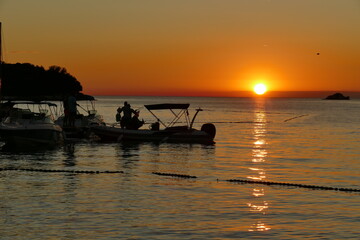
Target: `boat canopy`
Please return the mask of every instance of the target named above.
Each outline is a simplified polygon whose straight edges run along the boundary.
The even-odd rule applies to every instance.
[[[51,107],[56,107],[58,106],[54,103],[49,102],[37,101],[17,101],[15,102],[10,102],[7,104],[19,105],[23,104],[24,105],[47,105]],[[8,103],[4,103],[2,104],[6,104]]]
[[[189,109],[187,108],[191,105],[189,104],[177,104],[168,103],[164,104],[157,104],[147,105],[143,105],[149,110],[157,110],[174,109]]]
[[[188,109],[190,105],[191,104],[185,103],[187,104],[171,103],[165,103],[163,104],[158,104],[144,105],[147,110],[156,118],[158,122],[162,124],[165,128],[169,128],[173,126],[174,124],[178,122],[181,117],[184,116],[187,124],[188,129],[191,125],[189,117]],[[168,124],[165,123],[158,118],[152,111],[153,110],[170,110],[170,111],[174,116],[173,120]],[[174,110],[178,110],[179,111],[174,111]]]

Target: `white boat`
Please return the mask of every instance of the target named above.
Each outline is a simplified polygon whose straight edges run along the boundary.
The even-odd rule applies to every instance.
[[[200,130],[194,129],[193,126],[194,121],[197,115],[203,109],[197,109],[191,121],[190,120],[188,109],[190,104],[155,104],[151,105],[145,105],[145,108],[156,118],[156,122],[152,123],[148,129],[132,129],[122,128],[118,125],[94,126],[91,127],[92,132],[96,135],[103,141],[115,141],[128,142],[132,141],[149,142],[160,142],[183,143],[191,143],[214,144],[214,138],[216,134],[216,129],[214,125],[210,123],[203,124]],[[153,112],[155,110],[169,110],[175,117],[168,124],[160,120]],[[175,125],[180,122],[180,119],[185,119],[186,125],[176,126]]]
[[[54,123],[52,114],[53,112],[52,108],[56,108],[56,104],[45,102],[33,102],[25,101],[23,102],[13,102],[14,106],[9,111],[7,115],[0,123],[0,131],[1,141],[5,142],[7,145],[24,147],[22,146],[34,146],[53,147],[63,143],[63,132],[62,128]]]

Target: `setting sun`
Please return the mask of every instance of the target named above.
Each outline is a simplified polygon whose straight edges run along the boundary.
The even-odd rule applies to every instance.
[[[266,86],[263,84],[257,84],[256,86],[255,84],[254,91],[255,93],[259,95],[260,95],[264,94],[267,90]]]

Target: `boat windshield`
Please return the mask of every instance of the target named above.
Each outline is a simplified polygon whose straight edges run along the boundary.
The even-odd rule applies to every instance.
[[[32,116],[38,116],[45,117],[46,116],[54,120],[56,113],[56,111],[57,105],[53,103],[49,102],[35,102],[23,101],[19,101],[17,102],[11,102],[12,106],[9,111],[9,115],[12,115],[12,117],[25,118],[31,115]]]

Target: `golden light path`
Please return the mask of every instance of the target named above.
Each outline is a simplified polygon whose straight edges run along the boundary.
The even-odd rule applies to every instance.
[[[264,94],[267,90],[267,88],[264,84],[260,83],[258,85],[257,83],[254,87],[254,92],[259,95],[260,95]]]
[[[253,141],[252,156],[251,162],[253,166],[249,168],[251,175],[246,177],[253,180],[264,180],[266,177],[266,172],[265,163],[267,159],[268,154],[267,137],[267,119],[265,107],[265,101],[261,98],[257,98],[256,101],[257,108],[254,117]],[[265,189],[258,186],[254,188],[252,193],[253,197],[251,201],[247,203],[250,212],[259,214],[257,219],[253,225],[249,227],[248,231],[252,232],[255,231],[267,231],[271,230],[271,226],[265,221],[267,219],[262,216],[267,215],[269,210],[269,204],[266,200]],[[257,90],[263,94],[267,90],[263,91],[263,85],[258,89],[254,88],[254,91],[259,94]]]

